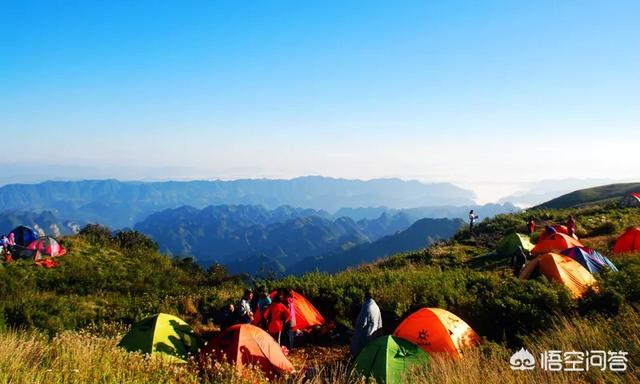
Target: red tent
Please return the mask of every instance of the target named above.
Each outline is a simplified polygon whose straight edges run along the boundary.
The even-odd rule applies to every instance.
[[[555,229],[557,233],[561,233],[567,235],[569,234],[568,228],[563,225],[555,224],[550,226]],[[543,229],[539,236],[538,241],[541,241],[547,238],[552,235],[544,229]],[[578,240],[577,234],[576,236],[575,233],[571,236],[575,239]]]
[[[556,233],[549,236],[543,240],[539,241],[531,251],[532,254],[538,254],[554,252],[560,252],[569,248],[576,247],[583,247],[583,245],[577,240],[562,233]]]
[[[466,347],[470,347],[481,343],[481,338],[470,326],[457,316],[450,312],[439,308],[422,308],[407,317],[396,329],[393,335],[402,338],[415,344],[429,354],[434,353],[446,353],[451,357],[457,359],[462,357],[462,349]]]
[[[53,238],[48,236],[44,236],[30,243],[26,249],[35,250],[46,256],[63,256],[67,251]]]
[[[310,301],[300,294],[292,290],[292,294],[295,302],[296,320],[296,325],[295,330],[308,330],[314,327],[324,325],[326,321],[317,309],[312,305]],[[253,325],[259,325],[261,317],[262,316],[258,308],[254,316]],[[277,291],[273,291],[270,295],[272,299],[277,295]]]
[[[631,252],[640,252],[640,226],[630,228],[618,238],[615,244],[613,249],[613,253],[616,254]]]
[[[234,364],[239,371],[249,365],[259,367],[268,377],[273,377],[278,374],[292,372],[294,368],[284,354],[280,346],[270,335],[260,328],[250,324],[237,324],[224,330],[205,345],[200,354],[200,362],[205,368],[214,360],[220,360],[225,359],[230,363]]]

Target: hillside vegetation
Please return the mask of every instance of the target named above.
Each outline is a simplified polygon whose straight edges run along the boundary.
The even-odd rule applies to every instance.
[[[291,287],[308,297],[327,318],[336,322],[340,333],[346,333],[362,304],[364,290],[371,289],[383,313],[385,331],[390,332],[407,315],[421,306],[445,308],[460,316],[485,339],[484,347],[465,356],[464,361],[457,363],[436,358],[423,372],[417,372],[411,381],[440,383],[517,382],[638,382],[640,359],[638,333],[640,302],[640,254],[613,258],[621,272],[599,275],[600,289],[575,302],[565,288],[544,278],[522,281],[512,276],[507,260],[498,260],[489,265],[478,266],[474,261],[492,251],[502,236],[514,230],[522,231],[529,216],[533,215],[541,222],[564,222],[570,213],[578,220],[578,234],[586,244],[608,255],[614,239],[625,227],[640,223],[640,209],[620,209],[613,205],[593,205],[571,209],[539,209],[524,213],[501,215],[479,224],[473,237],[463,229],[450,241],[439,242],[428,248],[397,255],[357,268],[336,274],[314,272],[300,277],[255,281],[229,276],[222,267],[214,266],[205,271],[188,259],[172,260],[158,253],[154,242],[136,232],[122,232],[115,236],[99,227],[87,227],[81,234],[61,240],[70,253],[60,259],[60,266],[50,270],[34,267],[31,262],[22,261],[0,267],[0,300],[4,321],[1,344],[35,349],[43,371],[51,370],[41,382],[73,382],[74,368],[86,370],[77,382],[208,382],[232,383],[245,381],[223,365],[204,375],[195,366],[173,367],[117,351],[114,340],[124,332],[124,327],[150,314],[164,312],[180,315],[204,335],[215,327],[216,311],[225,303],[238,301],[244,286],[267,284],[270,288]],[[569,377],[564,374],[552,375],[539,370],[528,374],[510,371],[507,358],[521,345],[535,352],[553,348],[568,350],[607,349],[629,351],[629,369],[626,374],[592,371]],[[317,375],[306,382],[343,383],[357,378],[348,376],[343,362],[296,360],[296,352],[291,356],[298,369],[316,365]],[[28,377],[44,377],[37,368],[8,357],[6,352],[0,360],[5,382],[27,382]],[[113,362],[103,379],[97,368],[91,369],[93,359]],[[322,344],[339,345],[347,340],[339,337],[332,340],[321,340]],[[283,381],[303,382],[303,376],[297,375]],[[74,347],[75,340],[83,340],[85,347]],[[495,371],[483,376],[487,366],[495,367]]]
[[[623,197],[630,193],[640,191],[640,183],[620,183],[578,190],[558,197],[538,206],[537,208],[554,208],[552,209],[577,207],[589,204],[590,205],[598,203],[616,203]]]

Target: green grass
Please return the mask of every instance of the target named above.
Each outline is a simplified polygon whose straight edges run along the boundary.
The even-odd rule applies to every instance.
[[[267,284],[269,288],[290,287],[306,295],[329,320],[336,321],[342,331],[350,327],[360,308],[365,290],[371,289],[383,313],[385,331],[390,333],[405,316],[423,306],[448,309],[467,321],[487,342],[484,350],[471,352],[463,364],[438,359],[428,371],[415,373],[414,379],[426,382],[500,382],[496,375],[501,374],[504,382],[546,382],[542,375],[518,376],[500,364],[513,348],[524,345],[533,349],[550,347],[559,341],[563,347],[578,346],[582,334],[595,345],[622,346],[637,354],[638,312],[640,308],[640,255],[629,255],[612,259],[621,268],[619,273],[605,273],[599,277],[600,291],[575,302],[561,285],[543,278],[526,281],[515,279],[509,270],[498,264],[474,263],[493,250],[503,236],[515,230],[523,232],[529,216],[534,215],[540,223],[563,223],[570,213],[577,218],[579,235],[586,244],[608,255],[615,237],[626,227],[640,223],[640,209],[620,209],[613,205],[596,205],[570,209],[538,209],[516,214],[500,215],[479,224],[472,237],[463,229],[450,241],[440,242],[429,248],[401,254],[336,274],[310,273],[300,277],[254,281],[228,276],[221,267],[204,271],[188,260],[173,260],[158,253],[147,239],[131,234],[115,238],[99,230],[61,240],[70,253],[59,259],[60,266],[53,269],[37,268],[28,260],[0,266],[0,352],[0,382],[204,382],[237,383],[259,379],[236,376],[231,368],[223,364],[204,374],[193,365],[179,368],[125,353],[114,346],[126,326],[150,314],[165,312],[180,316],[202,331],[215,328],[209,325],[217,310],[225,304],[238,301],[245,286]],[[318,375],[306,382],[344,383],[358,381],[341,364],[315,367]],[[614,376],[592,377],[580,376],[576,382],[617,382]],[[483,377],[478,371],[484,366],[497,366],[497,373]],[[11,350],[26,350],[20,359],[9,358]],[[567,376],[546,377],[549,382],[562,382]],[[303,383],[303,376],[292,376],[287,382]],[[35,356],[35,364],[27,363],[27,354]],[[594,321],[602,326],[586,329]]]
[[[620,184],[614,184],[584,189],[572,192],[551,200],[538,206],[538,208],[549,208],[553,209],[574,208],[588,205],[592,205],[596,203],[605,204],[609,203],[616,204],[625,196],[631,193],[640,191],[640,183],[624,183]]]

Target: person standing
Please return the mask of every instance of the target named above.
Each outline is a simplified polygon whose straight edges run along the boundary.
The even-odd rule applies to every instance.
[[[286,334],[288,339],[287,342],[289,350],[293,350],[295,337],[297,331],[296,324],[296,316],[295,299],[293,295],[293,291],[291,289],[287,289],[285,292],[286,303],[290,314],[289,319],[285,324]]]
[[[530,235],[534,233],[535,232],[536,224],[534,217],[530,217],[528,222],[527,225],[528,232]]]
[[[238,312],[238,318],[240,323],[251,323],[253,319],[254,315],[251,309],[251,301],[253,298],[253,293],[251,289],[246,289],[244,295],[237,308]]]
[[[577,228],[576,226],[576,222],[575,218],[571,215],[572,216],[569,216],[567,223],[567,228],[568,234],[570,237],[574,237]]]
[[[365,300],[355,323],[355,330],[350,349],[353,356],[357,356],[363,348],[364,348],[376,331],[382,328],[382,318],[380,310],[372,295],[371,291],[365,291]]]
[[[285,324],[290,318],[290,313],[286,306],[283,303],[283,298],[281,294],[279,294],[272,300],[272,304],[266,309],[264,316],[266,320],[268,333],[281,345],[281,336]]]
[[[474,210],[470,210],[469,215],[469,231],[472,235],[475,221],[480,217],[474,213]]]
[[[257,302],[257,308],[263,313],[272,302],[272,300],[268,293],[268,291],[266,287],[262,287],[260,290],[259,294],[259,298]]]

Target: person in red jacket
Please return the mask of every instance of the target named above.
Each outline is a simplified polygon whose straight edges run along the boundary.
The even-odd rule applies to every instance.
[[[529,221],[527,224],[528,231],[531,236],[535,231],[536,225],[536,223],[534,217],[530,217]]]
[[[281,335],[285,324],[290,318],[290,313],[287,307],[283,302],[282,294],[279,292],[273,300],[272,304],[267,308],[264,314],[264,318],[266,319],[268,333],[280,344],[281,342]]]

